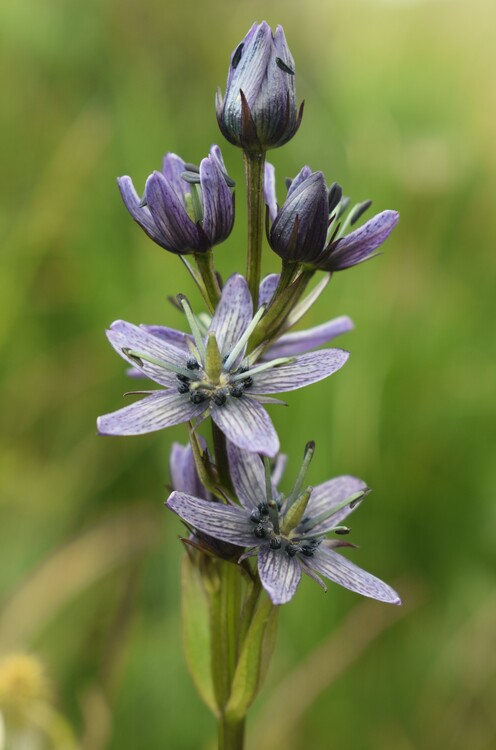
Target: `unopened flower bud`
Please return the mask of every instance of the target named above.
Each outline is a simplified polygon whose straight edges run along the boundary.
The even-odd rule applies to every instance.
[[[295,88],[294,63],[281,26],[276,27],[275,34],[264,20],[260,25],[256,22],[232,54],[224,99],[219,91],[216,98],[217,118],[221,131],[228,141],[248,151],[262,151],[282,145],[291,139],[300,125],[304,105],[297,111]]]

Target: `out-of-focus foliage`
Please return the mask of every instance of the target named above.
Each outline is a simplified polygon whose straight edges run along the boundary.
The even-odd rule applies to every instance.
[[[328,381],[287,397],[291,407],[271,412],[290,457],[300,458],[306,439],[318,441],[311,477],[317,482],[346,471],[366,479],[374,491],[353,522],[354,560],[398,587],[406,602],[404,616],[332,586],[327,596],[309,580],[281,614],[275,661],[251,721],[251,746],[261,748],[333,747],[379,750],[490,750],[496,743],[494,710],[496,609],[494,583],[496,510],[495,413],[496,213],[494,206],[496,95],[494,41],[495,8],[493,2],[368,0],[252,3],[109,0],[19,0],[0,5],[0,50],[2,183],[0,305],[2,408],[0,569],[2,657],[21,650],[37,654],[46,666],[58,709],[68,718],[85,750],[120,750],[209,747],[214,729],[185,669],[180,647],[178,520],[164,510],[168,447],[173,439],[185,439],[184,428],[133,439],[96,438],[95,415],[118,408],[128,387],[121,363],[107,344],[102,329],[115,318],[182,325],[166,297],[181,290],[200,302],[178,259],[161,252],[133,223],[121,203],[114,177],[129,173],[139,186],[168,149],[196,163],[219,138],[213,104],[215,86],[225,84],[229,54],[254,20],[282,23],[297,66],[299,96],[307,101],[299,135],[285,148],[271,154],[281,177],[295,174],[305,162],[341,182],[356,201],[372,197],[376,211],[394,207],[403,217],[380,258],[335,276],[307,323],[347,312],[357,325],[342,344],[353,352],[348,365]],[[224,276],[242,268],[245,216],[240,152],[226,144],[224,151],[230,174],[237,179],[237,225],[229,241],[215,252]],[[265,269],[277,270],[277,258],[267,251]]]

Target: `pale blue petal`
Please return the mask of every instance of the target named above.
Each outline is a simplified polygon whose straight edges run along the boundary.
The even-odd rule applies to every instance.
[[[172,390],[165,391],[157,391],[139,401],[112,413],[99,417],[97,421],[98,433],[104,435],[137,435],[152,432],[199,417],[209,404],[204,403],[195,405],[191,403],[188,395],[182,395]]]
[[[245,450],[262,454],[273,458],[279,452],[279,439],[272,423],[265,409],[256,401],[244,395],[240,398],[230,397],[223,406],[217,406],[211,401],[211,415],[213,420],[230,441]]]
[[[268,593],[272,601],[276,605],[281,605],[290,601],[296,592],[299,583],[301,579],[301,566],[297,557],[290,557],[283,549],[277,550],[270,549],[269,544],[261,546],[258,558],[258,570],[262,584]]]
[[[312,557],[305,558],[305,563],[315,571],[336,583],[358,594],[381,601],[399,605],[401,600],[396,591],[379,579],[359,567],[344,557],[321,544]]]
[[[253,304],[246,280],[239,274],[234,274],[227,281],[223,289],[222,294],[209,327],[209,331],[214,331],[220,351],[223,356],[230,354],[232,350],[248,326],[253,316]]]
[[[341,368],[349,358],[349,353],[340,349],[327,349],[299,356],[292,362],[269,369],[253,376],[253,384],[250,389],[250,393],[257,394],[266,394],[290,391],[315,383],[329,376]]]
[[[214,538],[242,547],[251,547],[259,541],[255,536],[254,531],[255,525],[249,520],[249,516],[245,509],[216,502],[211,502],[180,492],[173,492],[168,499],[166,505],[194,529],[202,532]]]

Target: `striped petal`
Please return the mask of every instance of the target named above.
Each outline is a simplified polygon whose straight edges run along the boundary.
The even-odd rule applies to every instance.
[[[353,329],[354,325],[349,316],[341,316],[325,323],[314,327],[310,329],[284,334],[265,352],[263,358],[266,360],[274,359],[280,357],[293,356],[309,351],[325,344],[337,337]]]
[[[216,309],[210,325],[209,330],[215,332],[220,351],[223,356],[228,355],[244,332],[252,319],[253,313],[253,305],[248,286],[243,276],[234,273],[227,281],[223,289],[221,297]]]
[[[116,320],[106,332],[108,340],[119,355],[136,369],[137,361],[124,353],[124,349],[129,349],[138,355],[142,354],[179,367],[185,367],[185,353],[172,344],[149,333],[143,328],[121,320]],[[177,383],[175,374],[164,367],[148,362],[143,359],[138,367],[141,373],[158,383],[169,387]]]
[[[242,450],[237,446],[228,441],[227,450],[229,463],[230,475],[236,494],[239,500],[244,507],[249,510],[256,508],[259,503],[266,501],[265,480],[265,473],[263,464],[259,456],[255,453]]]
[[[250,520],[245,509],[215,502],[211,502],[180,492],[173,492],[165,504],[183,520],[195,529],[217,539],[242,547],[253,547],[258,541],[254,534],[254,525]]]
[[[398,605],[402,603],[396,591],[379,579],[359,567],[344,557],[323,545],[321,545],[312,557],[305,558],[305,563],[316,572],[336,583],[358,594],[381,601]]]
[[[250,393],[257,394],[266,394],[291,391],[319,381],[329,376],[341,368],[349,358],[349,353],[340,349],[327,349],[299,356],[292,362],[269,369],[253,376],[253,384],[250,389]]]
[[[265,409],[256,401],[245,395],[238,399],[231,396],[223,406],[217,406],[211,402],[211,416],[214,421],[230,441],[242,449],[271,457],[275,456],[279,450],[279,439],[272,423]]]
[[[217,159],[213,155],[201,160],[200,169],[200,175],[203,205],[203,217],[202,226],[210,242],[211,246],[219,243],[226,239],[230,233],[234,222],[234,204],[231,191],[227,184]]]
[[[183,492],[206,499],[208,498],[208,493],[204,488],[199,479],[195,464],[191,447],[189,444],[184,446],[176,442],[172,444],[169,461],[171,481],[174,490]],[[202,448],[205,448],[205,443],[201,438]]]
[[[198,247],[200,240],[197,226],[188,215],[182,200],[177,195],[174,189],[161,172],[156,171],[148,177],[145,188],[145,193],[148,206],[155,223],[166,243],[167,249],[178,253],[187,252]]]
[[[258,302],[260,307],[263,304],[268,304],[271,300],[276,290],[280,278],[280,274],[270,274],[262,280],[259,289],[259,297]]]
[[[97,421],[98,432],[102,435],[137,435],[152,432],[193,419],[201,415],[206,408],[206,404],[192,404],[188,396],[182,395],[175,391],[157,391],[141,400],[112,413],[99,417]]]
[[[272,601],[276,605],[284,604],[291,600],[296,591],[302,575],[301,566],[296,556],[291,558],[284,550],[274,550],[270,549],[269,544],[261,546],[258,558],[258,570],[262,584],[268,593]]]

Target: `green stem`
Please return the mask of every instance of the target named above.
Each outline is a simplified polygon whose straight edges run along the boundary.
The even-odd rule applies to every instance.
[[[212,419],[211,423],[212,427],[212,434],[216,467],[220,483],[229,493],[233,493],[232,483],[230,477],[226,441],[224,433],[218,427]]]
[[[244,746],[245,718],[237,721],[228,721],[224,716],[220,716],[218,723],[218,738],[219,742],[218,746],[219,750],[243,750]]]
[[[210,312],[214,312],[220,298],[221,292],[218,279],[215,271],[213,259],[213,253],[211,249],[207,251],[193,254],[198,267],[206,294],[205,299],[208,305]]]
[[[248,227],[247,280],[255,310],[258,304],[258,294],[261,272],[261,258],[263,227],[263,209],[264,203],[263,196],[265,153],[244,151],[244,158],[245,174],[247,195]]]

